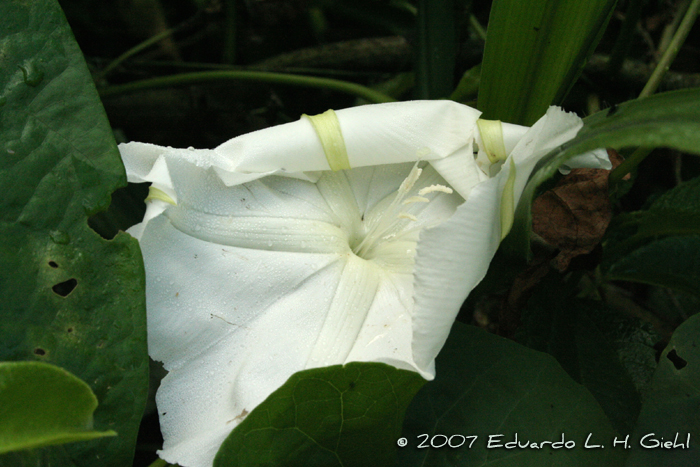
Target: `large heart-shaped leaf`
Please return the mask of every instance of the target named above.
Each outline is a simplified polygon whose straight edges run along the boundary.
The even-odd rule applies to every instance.
[[[412,398],[425,381],[417,373],[398,369],[384,364],[352,362],[344,366],[334,366],[303,371],[295,374],[282,386],[251,412],[223,443],[214,462],[215,467],[292,466],[306,467],[357,466],[391,466],[395,456],[395,443],[399,436],[405,410]]]
[[[582,386],[573,381],[552,357],[483,331],[457,322],[436,362],[437,378],[420,391],[407,411],[403,435],[409,444],[400,450],[400,465],[415,465],[475,467],[497,465],[501,467],[578,466],[604,465],[608,467],[620,466],[624,459],[624,451],[609,449],[615,433],[603,411],[590,393]],[[559,442],[563,445],[541,445],[542,441]],[[589,446],[605,446],[609,448],[584,448],[587,440]],[[517,439],[521,445],[505,445]]]
[[[100,402],[93,419],[96,430],[115,430],[120,436],[46,448],[32,465],[91,466],[122,466],[131,464],[136,436],[146,398],[148,361],[146,345],[144,281],[142,261],[137,241],[122,233],[109,242],[87,227],[87,218],[108,206],[111,192],[127,183],[111,130],[85,62],[56,0],[7,0],[0,3],[0,152],[0,244],[0,293],[3,313],[0,322],[0,360],[47,362],[64,368],[88,384]],[[0,458],[0,464],[20,465],[14,453],[12,459]]]

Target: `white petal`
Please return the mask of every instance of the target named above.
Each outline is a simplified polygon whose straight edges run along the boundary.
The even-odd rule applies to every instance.
[[[434,359],[444,344],[461,306],[469,293],[483,278],[500,242],[499,208],[500,202],[500,179],[496,178],[479,184],[470,192],[468,201],[461,205],[450,219],[434,228],[423,230],[418,243],[414,276],[415,297],[415,307],[413,315],[413,357],[421,372],[434,376]]]
[[[515,147],[529,130],[529,127],[513,124],[503,122],[502,125],[504,144],[506,150],[506,154],[510,154]]]
[[[444,344],[461,305],[473,288],[483,279],[500,242],[500,210],[503,192],[511,167],[509,163],[505,163],[497,176],[475,186],[468,195],[468,201],[461,205],[450,219],[436,227],[422,231],[417,247],[415,271],[415,306],[413,324],[413,349],[415,362],[423,372],[434,374],[434,359]],[[518,202],[530,174],[539,159],[556,147],[573,138],[583,124],[579,118],[556,107],[550,107],[547,113],[526,132],[510,153],[509,158],[515,162],[514,205]]]
[[[596,150],[579,155],[576,156],[568,160],[560,169],[561,172],[565,174],[569,173],[571,169],[578,168],[584,168],[603,169],[608,170],[612,169],[612,164],[609,159],[606,149],[596,149]]]
[[[386,199],[393,197],[399,187],[413,167],[414,163],[406,163],[402,164],[396,164],[362,167],[344,172],[353,192],[362,219],[367,219],[367,214],[377,206],[377,204]]]
[[[150,220],[160,215],[169,207],[168,203],[162,200],[155,199],[146,203],[147,205],[146,212],[141,223],[135,225],[126,230],[127,232],[140,241],[143,231]]]
[[[151,181],[149,174],[152,170],[157,160],[167,152],[168,148],[146,143],[132,142],[119,144],[119,148],[127,174],[129,182],[136,183]]]
[[[411,310],[413,306],[413,275],[409,274],[381,274],[375,299],[368,313],[364,324],[346,361],[373,361],[389,364],[401,369],[419,372],[425,379],[431,379],[435,375],[423,371],[413,360],[412,335],[412,315]]]
[[[430,160],[446,157],[471,142],[475,125],[480,112],[474,109],[448,100],[440,101],[420,101],[367,105],[336,111],[345,143],[351,167],[399,163],[421,159]],[[295,172],[330,169],[321,144],[310,122],[306,118],[294,122],[240,136],[221,145],[215,149],[217,153],[231,161],[236,172],[267,172],[282,169],[287,172]]]
[[[336,111],[352,168],[421,160],[435,160],[447,157],[464,147],[471,147],[479,111],[452,101],[420,101],[367,105]],[[156,161],[163,158],[169,167],[172,160],[179,160],[204,169],[210,168],[228,186],[238,185],[273,174],[309,179],[307,172],[328,170],[329,166],[319,139],[309,120],[303,118],[297,121],[243,135],[228,141],[213,150],[183,149],[168,148],[144,143],[128,143],[119,145],[130,182],[157,182],[159,189],[168,186],[159,171],[151,173]]]
[[[475,186],[488,178],[478,167],[476,161],[473,156],[472,148],[468,146],[459,150],[452,155],[443,159],[431,161],[431,164],[435,169],[448,183],[453,188],[465,199],[467,199],[470,191]]]
[[[330,307],[328,311],[308,361],[306,368],[314,368],[332,365],[344,362],[353,347],[373,303],[379,283],[380,269],[370,262],[356,256],[350,252],[345,259],[345,264]]]
[[[222,245],[271,251],[317,253],[336,253],[349,250],[347,233],[337,226],[324,222],[312,220],[277,217],[268,217],[256,216],[250,217],[213,215],[179,206],[167,209],[165,214],[175,228],[188,235],[206,241]]]
[[[328,206],[336,223],[340,226],[347,232],[352,232],[357,229],[361,220],[361,214],[351,187],[344,171],[333,173],[327,172],[321,177],[316,185],[319,192]]]
[[[509,157],[514,160],[517,170],[514,190],[515,196],[514,204],[517,205],[526,184],[533,169],[541,157],[573,138],[583,125],[582,120],[573,113],[566,112],[555,106],[551,106],[545,115],[538,120],[527,132],[512,151]],[[503,164],[505,169],[508,164]]]
[[[471,143],[480,112],[467,106],[446,100],[424,101],[402,102],[350,108],[337,112],[345,139],[351,167],[359,167],[368,165],[389,164],[419,160],[434,160],[446,157],[463,147]]]
[[[319,332],[341,275],[343,265],[338,256],[259,251],[227,247],[189,237],[173,228],[165,217],[160,216],[148,224],[141,241],[147,273],[147,291],[149,350],[152,357],[163,362],[169,373],[159,389],[158,404],[165,440],[162,457],[189,466],[209,466],[221,442],[241,419],[235,419],[245,410],[249,412],[292,374],[304,368]]]

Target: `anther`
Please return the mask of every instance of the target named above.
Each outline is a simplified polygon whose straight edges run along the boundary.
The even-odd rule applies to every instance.
[[[401,184],[399,188],[399,193],[404,194],[410,190],[418,179],[422,173],[422,169],[418,168],[418,161],[416,163],[409,174],[406,178]]]
[[[443,185],[435,184],[437,185],[432,185],[419,190],[418,194],[421,196],[434,192],[440,192],[450,194],[454,193],[452,189]]]
[[[401,219],[408,219],[413,221],[417,221],[417,217],[411,214],[404,212],[400,212],[397,217]]]
[[[404,200],[402,204],[405,205],[420,202],[424,203],[428,203],[430,200],[427,198],[420,196],[412,196],[405,200]]]

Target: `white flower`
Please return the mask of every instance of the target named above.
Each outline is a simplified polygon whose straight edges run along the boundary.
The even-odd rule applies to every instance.
[[[450,101],[418,101],[351,108],[240,136],[212,150],[174,149],[135,142],[119,146],[131,182],[153,182],[145,221],[129,230],[140,240],[146,268],[149,352],[169,370],[156,396],[165,443],[160,457],[187,467],[210,466],[219,447],[232,428],[294,373],[305,369],[357,361],[381,362],[420,373],[426,380],[435,377],[434,361],[465,298],[486,272],[533,166],[544,154],[573,137],[582,125],[579,118],[554,107],[532,128],[478,121],[479,111]],[[475,140],[480,152],[475,159]]]

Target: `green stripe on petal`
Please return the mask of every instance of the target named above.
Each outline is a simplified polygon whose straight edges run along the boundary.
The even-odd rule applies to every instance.
[[[477,123],[484,146],[483,148],[492,164],[500,161],[504,161],[507,157],[504,141],[502,122],[499,120],[490,120],[478,119]]]
[[[351,168],[348,157],[347,151],[341,130],[338,118],[333,110],[329,110],[319,115],[311,116],[304,114],[301,116],[308,119],[312,124],[321,142],[325,154],[330,167],[332,171],[347,170]]]
[[[178,205],[174,200],[163,191],[150,185],[149,189],[149,193],[145,200],[145,202],[152,200],[160,200],[168,203],[174,206]]]

